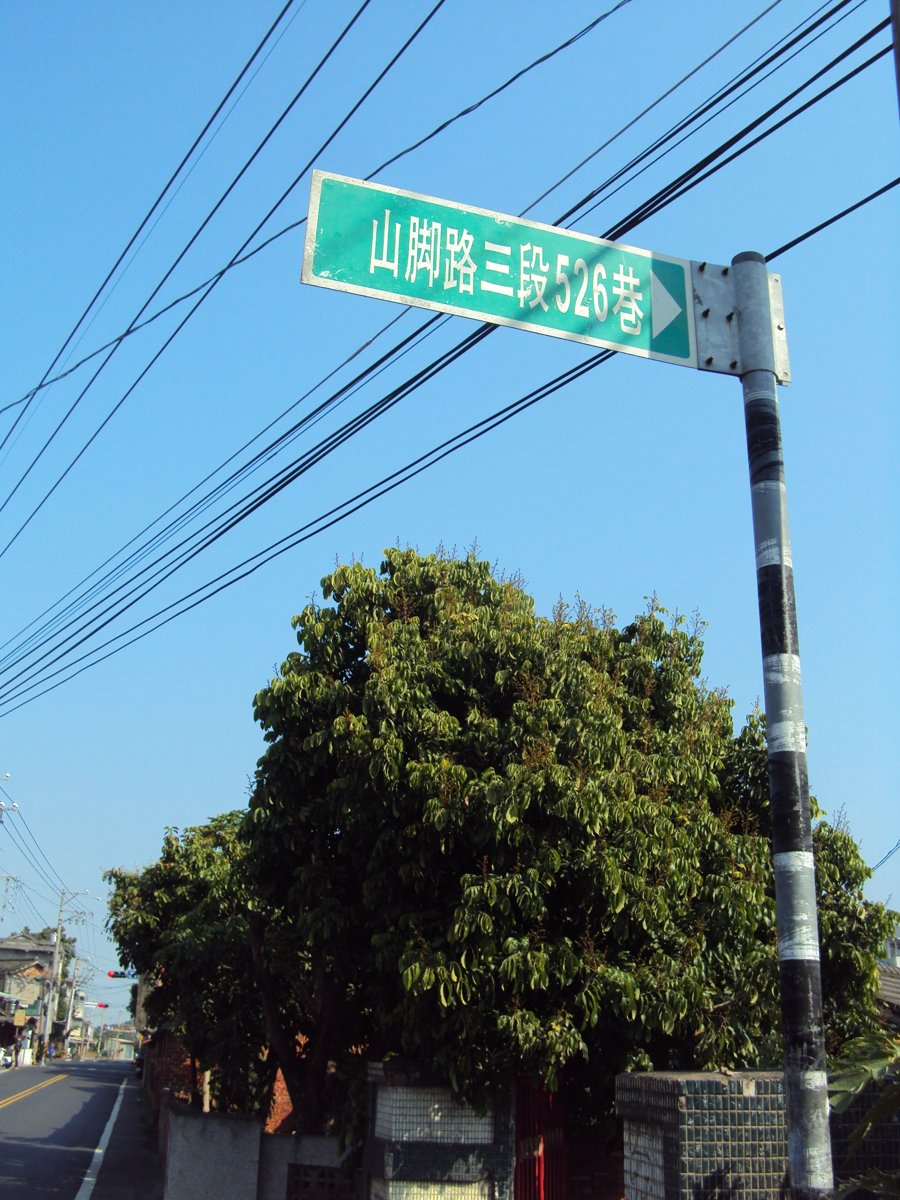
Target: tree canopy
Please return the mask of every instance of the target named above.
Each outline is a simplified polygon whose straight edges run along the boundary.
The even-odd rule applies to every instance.
[[[400,1054],[418,1059],[472,1098],[510,1070],[525,1070],[593,1117],[606,1108],[615,1072],[628,1067],[778,1066],[777,945],[767,822],[768,795],[763,722],[755,716],[735,738],[728,698],[701,680],[702,630],[654,604],[627,626],[581,605],[542,618],[518,581],[498,577],[484,561],[388,550],[380,571],[355,564],[339,567],[323,580],[323,603],[310,603],[293,621],[299,646],[254,703],[267,744],[243,824],[233,822],[235,910],[222,944],[251,959],[266,1041],[283,1070],[303,1124],[317,1129],[325,1118],[328,1080],[353,1075],[362,1057]],[[829,1027],[833,1045],[873,1027],[876,954],[890,925],[886,911],[862,898],[867,870],[847,832],[819,822],[816,838]],[[188,1025],[191,983],[173,979],[192,910],[158,864],[133,878],[113,872],[115,921],[150,890],[147,942],[120,941],[125,957],[137,967],[152,960]]]

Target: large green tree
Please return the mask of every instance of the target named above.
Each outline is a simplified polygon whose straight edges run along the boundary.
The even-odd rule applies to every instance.
[[[748,1066],[778,1062],[777,954],[766,819],[765,750],[759,719],[734,738],[728,699],[701,682],[701,632],[654,605],[624,628],[582,607],[542,619],[517,581],[497,578],[486,563],[391,550],[378,572],[358,564],[339,567],[323,581],[324,604],[311,604],[294,620],[299,646],[254,704],[267,741],[244,830],[255,907],[249,930],[262,977],[289,979],[297,1025],[279,1018],[277,995],[267,997],[267,1033],[286,1057],[301,1035],[304,1048],[288,1080],[298,1110],[311,1128],[323,1119],[326,1080],[355,1063],[353,1048],[415,1056],[473,1096],[509,1069],[523,1069],[597,1113],[607,1102],[614,1072],[629,1066]],[[829,1004],[833,1041],[864,1031],[873,1021],[874,960],[889,918],[861,895],[866,871],[851,838],[822,824],[817,837],[826,975],[836,986]]]

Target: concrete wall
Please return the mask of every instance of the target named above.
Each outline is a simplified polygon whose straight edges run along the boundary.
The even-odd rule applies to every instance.
[[[294,1189],[309,1194],[319,1190],[328,1192],[336,1200],[341,1190],[333,1185],[338,1176],[344,1156],[338,1151],[338,1138],[332,1137],[301,1135],[295,1136],[262,1133],[257,1200],[285,1200],[289,1176],[293,1176]],[[295,1178],[302,1173],[308,1176],[302,1180]],[[314,1182],[320,1182],[320,1189],[315,1189]],[[350,1192],[350,1179],[345,1186]],[[322,1176],[320,1181],[315,1180],[315,1176]],[[298,1168],[307,1168],[302,1172]]]
[[[170,1106],[167,1116],[168,1129],[164,1200],[257,1200],[257,1189],[260,1153],[260,1123],[258,1119],[241,1116],[199,1113],[179,1106]]]
[[[334,1185],[341,1179],[342,1156],[338,1151],[337,1138],[265,1134],[259,1118],[233,1115],[205,1114],[187,1108],[182,1104],[170,1101],[163,1106],[160,1124],[164,1127],[167,1149],[165,1175],[165,1200],[286,1200],[289,1180],[294,1184],[291,1194],[317,1195],[321,1192],[337,1200],[343,1189]]]

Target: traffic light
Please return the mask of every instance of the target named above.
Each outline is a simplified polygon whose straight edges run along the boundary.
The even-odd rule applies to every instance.
[[[109,1007],[109,1004],[105,1002],[97,1002],[95,1007],[104,1009]]]
[[[127,977],[127,972],[123,971],[109,970],[107,973],[109,978],[123,978]]]

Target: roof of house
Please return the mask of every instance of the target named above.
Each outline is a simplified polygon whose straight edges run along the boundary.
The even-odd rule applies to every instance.
[[[37,969],[42,974],[47,973],[48,968],[46,963],[38,958],[29,959],[17,958],[0,958],[0,975],[14,975],[21,974],[29,970]]]

